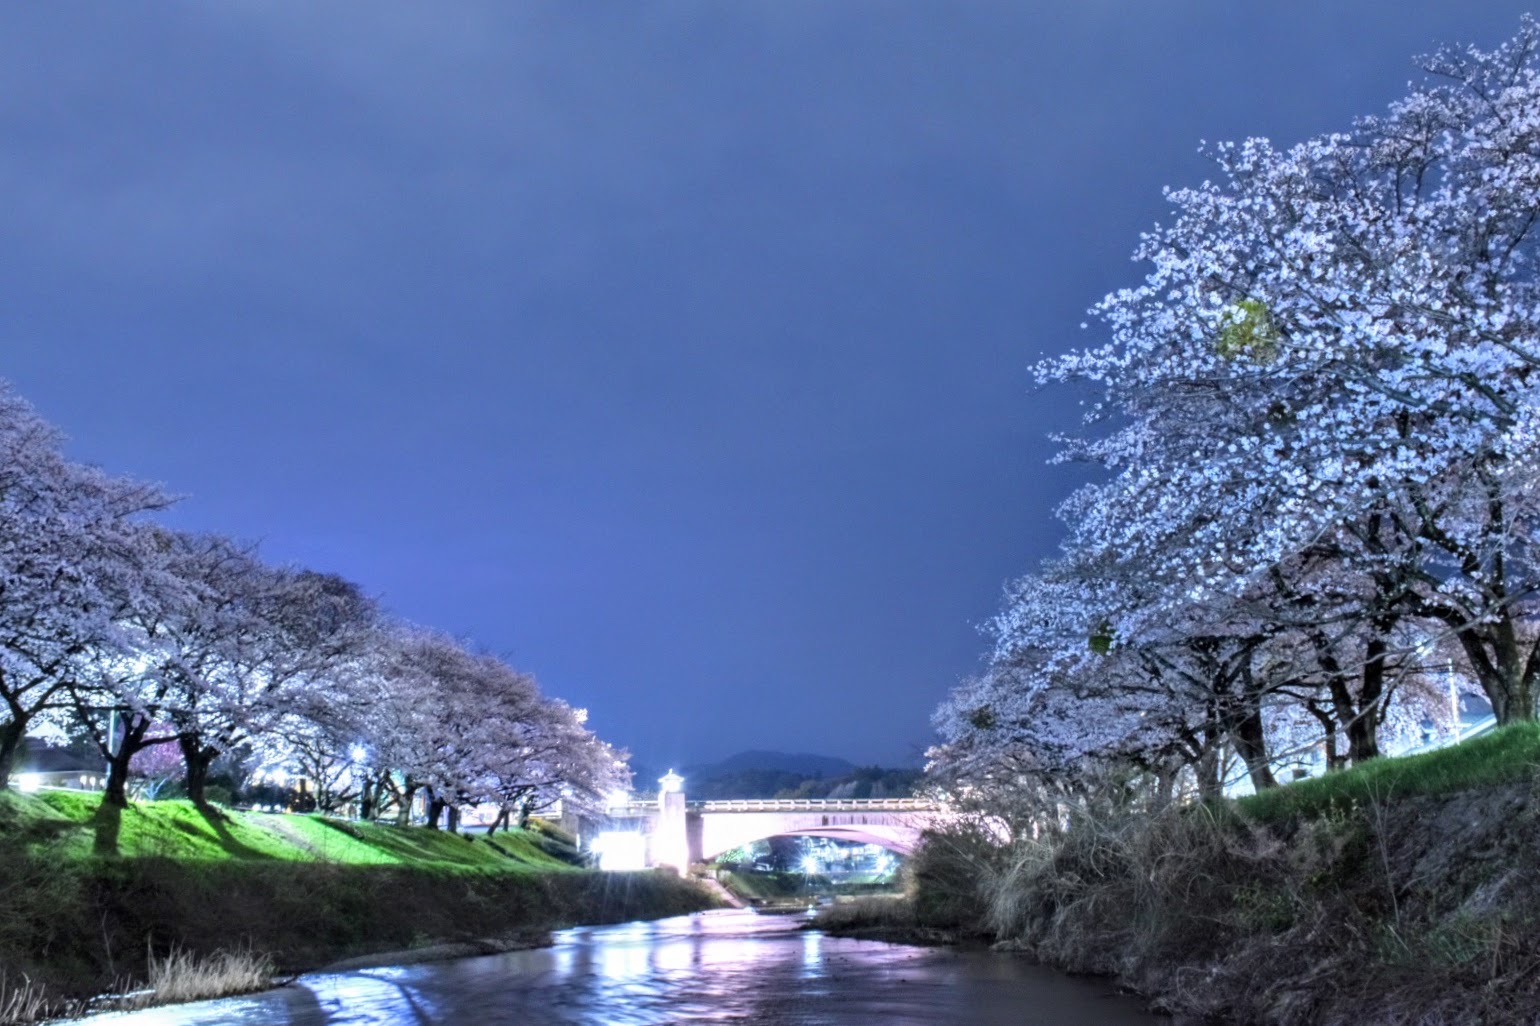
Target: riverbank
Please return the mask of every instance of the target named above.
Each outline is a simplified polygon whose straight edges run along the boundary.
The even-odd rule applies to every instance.
[[[1105,808],[1076,817],[1062,834],[985,851],[976,838],[939,838],[919,861],[916,921],[934,929],[982,927],[994,941],[1069,972],[1102,974],[1147,997],[1156,1007],[1193,1021],[1249,1022],[1281,1026],[1370,1026],[1434,1022],[1446,1026],[1534,1026],[1540,1001],[1540,783],[1540,726],[1521,725],[1426,755],[1380,762],[1251,798],[1143,814]],[[830,927],[845,934],[861,927],[851,922]]]
[[[805,926],[834,936],[917,946],[980,946],[993,939],[982,931],[968,928],[956,921],[923,922],[912,896],[861,897],[821,907]]]
[[[393,966],[388,970],[306,973],[285,986],[248,996],[112,1017],[112,1026],[224,1026],[231,1023],[333,1026],[339,1021],[382,1023],[498,1024],[525,1026],[609,1026],[619,1023],[817,1024],[821,1026],[1021,1026],[1026,1019],[1063,1026],[1163,1026],[1133,1000],[1112,995],[1100,981],[1077,980],[995,952],[913,947],[845,940],[799,930],[801,917],[764,915],[745,910],[725,910],[651,922],[577,928],[556,933],[550,946],[489,956]]]
[[[603,873],[581,869],[562,859],[563,839],[535,831],[515,831],[488,837],[300,816],[201,810],[185,802],[140,803],[118,815],[98,809],[94,796],[57,792],[34,796],[0,794],[0,909],[0,1009],[24,987],[52,1010],[103,993],[142,989],[153,958],[178,950],[200,957],[241,950],[265,954],[276,973],[294,973],[369,954],[450,944],[527,946],[560,927],[665,917],[715,907],[718,900],[692,883],[664,873]]]

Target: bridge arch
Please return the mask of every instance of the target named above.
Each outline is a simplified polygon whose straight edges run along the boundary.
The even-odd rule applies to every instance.
[[[702,844],[699,853],[699,861],[708,862],[713,861],[724,853],[754,842],[778,836],[802,836],[821,837],[862,844],[874,844],[900,855],[910,855],[919,844],[921,831],[912,828],[875,825],[865,826],[811,826],[793,827],[787,826],[757,827],[745,825],[734,825],[730,828],[713,831],[708,842],[703,830]]]
[[[806,800],[756,799],[686,802],[682,792],[664,790],[656,803],[631,802],[611,807],[609,821],[613,824],[630,824],[644,836],[647,866],[669,865],[684,874],[690,864],[713,860],[728,850],[774,836],[815,836],[878,845],[899,854],[909,855],[918,847],[925,831],[952,821],[953,814],[947,806],[923,799],[820,799]]]
[[[933,810],[885,807],[878,803],[831,803],[822,807],[808,807],[814,803],[786,803],[786,808],[754,808],[745,803],[702,803],[691,815],[691,852],[693,860],[710,861],[729,850],[773,836],[815,836],[879,845],[898,854],[910,855],[919,844],[924,830],[929,828],[937,817]]]

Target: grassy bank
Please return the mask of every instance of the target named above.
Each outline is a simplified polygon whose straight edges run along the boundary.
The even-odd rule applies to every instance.
[[[36,796],[0,795],[0,909],[0,974],[13,994],[23,977],[44,990],[50,1003],[139,986],[148,978],[152,961],[179,952],[200,958],[245,949],[268,956],[277,972],[299,971],[355,955],[454,941],[521,940],[557,927],[681,914],[716,904],[701,888],[663,873],[612,874],[581,870],[560,857],[571,845],[540,831],[516,831],[489,838],[312,817],[202,811],[185,802],[143,803],[117,815],[97,809],[94,796],[55,792]]]
[[[124,811],[100,805],[97,793],[46,791],[34,796],[0,792],[0,844],[23,847],[60,862],[76,862],[98,855],[135,859],[154,857],[199,862],[235,859],[356,865],[432,865],[479,869],[512,868],[570,868],[577,854],[569,840],[538,830],[502,832],[490,838],[313,816],[202,809],[185,800],[136,803]]]
[[[1540,735],[1540,727],[1521,724],[1445,750],[1368,766],[1237,801],[1140,814],[1107,806],[1078,813],[1064,832],[1003,846],[963,833],[935,838],[918,862],[931,868],[915,885],[916,913],[933,927],[984,924],[992,937],[1066,970],[1110,975],[1167,1009],[1198,1020],[1314,1026],[1438,1023],[1442,1026],[1533,1026],[1540,1002]]]

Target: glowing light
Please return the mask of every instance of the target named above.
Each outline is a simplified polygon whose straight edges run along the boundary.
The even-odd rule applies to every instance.
[[[646,840],[643,835],[632,831],[606,831],[597,835],[591,844],[591,850],[599,855],[599,869],[606,871],[632,871],[646,868]]]
[[[661,789],[664,793],[676,793],[682,790],[684,778],[676,774],[671,768],[664,777],[660,778],[659,782]]]
[[[818,874],[821,870],[821,864],[819,860],[815,855],[810,854],[803,857],[801,864],[802,871],[809,876]]]
[[[34,793],[40,790],[42,786],[42,778],[40,774],[34,773],[22,773],[17,778],[17,785],[19,790],[24,793]]]
[[[353,745],[350,751],[351,760],[356,764],[361,764],[367,759],[367,752],[363,745]]]
[[[607,800],[607,807],[611,809],[624,807],[630,804],[631,800],[631,796],[629,792],[624,790],[615,790],[610,793]]]

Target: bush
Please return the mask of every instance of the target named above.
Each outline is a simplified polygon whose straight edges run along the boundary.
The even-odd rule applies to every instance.
[[[950,826],[926,832],[921,844],[911,857],[908,868],[910,893],[915,921],[920,926],[977,935],[984,933],[989,911],[990,883],[995,877],[1006,850],[984,821],[964,819]]]
[[[231,787],[220,784],[208,784],[205,789],[205,797],[208,803],[229,807],[234,804],[233,791]]]

